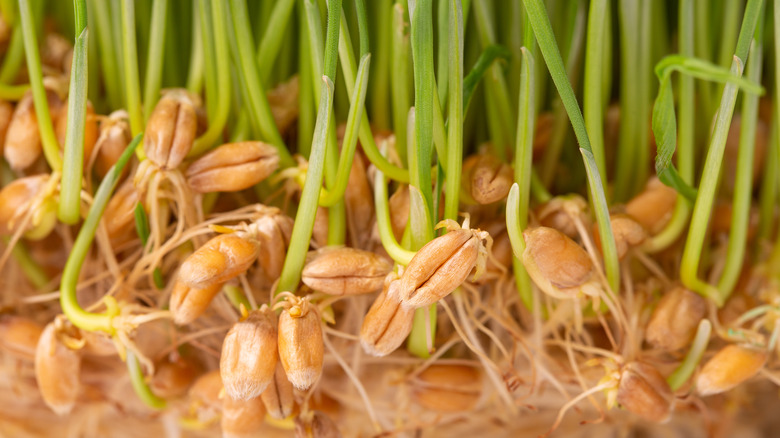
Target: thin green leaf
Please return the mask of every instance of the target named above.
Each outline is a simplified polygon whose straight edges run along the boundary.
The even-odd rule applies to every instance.
[[[477,86],[487,71],[496,60],[502,59],[506,61],[510,59],[511,54],[508,49],[500,45],[494,44],[485,48],[467,76],[463,79],[463,90],[464,112],[466,113],[474,92]]]

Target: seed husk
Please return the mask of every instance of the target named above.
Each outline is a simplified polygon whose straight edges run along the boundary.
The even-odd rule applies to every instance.
[[[6,186],[0,192],[0,234],[5,235],[13,234],[21,223],[24,212],[31,208],[34,200],[44,189],[49,179],[49,174],[42,174],[16,179]],[[28,231],[34,225],[30,222],[27,226]]]
[[[260,396],[269,415],[276,419],[282,420],[292,415],[294,407],[294,400],[293,385],[288,379],[283,367],[281,361],[277,361],[273,377],[270,383]]]
[[[347,225],[351,246],[361,249],[367,249],[371,240],[371,234],[372,224],[374,220],[374,207],[373,194],[366,173],[365,165],[358,155],[353,160],[346,189],[344,195],[344,200],[347,216]]]
[[[265,408],[259,397],[247,400],[235,400],[228,396],[224,396],[222,403],[222,408],[221,427],[224,438],[235,438],[253,436],[256,432],[262,428],[265,417]]]
[[[308,413],[299,415],[295,421],[295,434],[296,438],[340,438],[341,435],[336,425],[331,418],[321,411],[313,411]]]
[[[6,160],[13,170],[23,170],[31,166],[41,154],[42,150],[41,139],[33,101],[32,93],[28,92],[17,104],[7,129],[3,151]],[[47,90],[47,99],[52,121],[56,120],[62,106],[62,102],[57,94],[51,90]]]
[[[319,312],[315,306],[311,304],[307,298],[292,297],[288,301],[286,308],[280,313],[278,327],[278,345],[279,357],[289,381],[298,389],[304,391],[308,389],[319,380],[322,372],[324,349],[321,324]]]
[[[663,184],[656,178],[652,178],[647,183],[644,190],[629,201],[625,207],[625,212],[641,225],[652,235],[656,234],[663,229],[670,219],[673,213],[678,197],[676,190]]]
[[[166,92],[157,104],[149,118],[144,136],[144,150],[148,158],[161,169],[174,169],[182,162],[192,147],[197,132],[197,119],[195,105],[196,99],[183,89],[173,89]]]
[[[564,234],[556,229],[545,227],[540,227],[527,230],[523,233],[526,245],[522,258],[524,266],[532,280],[545,292],[558,298],[575,296],[580,291],[577,287],[587,282],[593,274],[593,264],[585,250]]]
[[[631,362],[623,368],[617,393],[617,401],[626,409],[649,421],[660,423],[666,422],[670,419],[674,404],[674,395],[664,377],[655,367],[643,362]]]
[[[135,209],[140,199],[140,195],[136,188],[130,180],[126,180],[118,189],[109,201],[103,216],[102,220],[105,224],[107,233],[113,245],[115,246],[130,240],[134,237],[135,225]]]
[[[481,204],[490,204],[506,198],[513,183],[513,169],[508,164],[504,163],[494,156],[487,154],[482,154],[471,172],[471,194],[474,199]]]
[[[200,193],[241,191],[262,181],[277,169],[279,164],[279,157],[275,147],[259,141],[244,141],[246,142],[228,143],[218,147],[194,161],[187,169],[186,174],[188,183],[193,190]]]
[[[360,338],[363,350],[368,354],[379,357],[387,355],[396,350],[408,336],[411,330],[414,316],[414,309],[401,305],[401,301],[397,291],[398,284],[395,280],[395,274],[391,273],[385,281],[382,293],[378,295],[365,317],[361,327]]]
[[[190,403],[190,410],[200,422],[207,423],[215,418],[222,407],[222,400],[219,395],[223,391],[223,387],[219,370],[215,370],[206,373],[197,378],[188,391],[188,396]]]
[[[481,239],[472,230],[456,229],[430,241],[418,251],[412,259],[399,280],[398,290],[399,296],[404,306],[415,308],[427,306],[445,297],[458,287],[466,278],[475,266],[481,245]]]
[[[220,370],[226,394],[236,400],[248,400],[258,397],[267,387],[273,379],[277,358],[277,337],[276,314],[266,306],[249,313],[246,318],[238,322],[230,329],[223,342],[220,364]]]
[[[583,198],[577,195],[570,195],[568,196],[559,196],[554,198],[549,201],[539,205],[535,210],[536,218],[542,226],[556,229],[571,238],[575,238],[578,234],[577,228],[575,224],[575,220],[579,220],[587,224],[587,214],[586,216],[587,202]],[[574,215],[574,220],[571,215]]]
[[[217,283],[201,289],[192,288],[177,280],[172,291],[169,306],[174,322],[178,325],[182,326],[190,323],[203,314],[213,299],[222,289],[223,283]]]
[[[179,357],[171,361],[166,360],[160,363],[155,366],[155,373],[149,383],[150,388],[156,396],[166,399],[178,398],[186,394],[200,372],[200,368],[194,360],[189,358]]]
[[[409,190],[408,185],[401,185],[390,197],[388,202],[391,220],[391,224],[396,240],[401,241],[405,229],[409,218],[410,210]]]
[[[719,351],[706,363],[700,372],[696,382],[697,391],[703,396],[717,394],[730,390],[754,376],[762,369],[768,358],[768,354],[766,350],[739,344],[730,344]]]
[[[254,262],[259,253],[259,243],[253,234],[239,231],[234,233],[221,234],[211,239],[192,254],[182,263],[178,276],[179,281],[194,289],[203,289],[213,285],[223,283],[245,272]]]
[[[106,175],[109,170],[118,160],[124,150],[132,139],[129,122],[129,116],[125,110],[118,110],[111,113],[108,118],[103,120],[100,125],[100,131],[94,147],[98,150],[94,168],[101,177]],[[127,168],[124,169],[123,174],[127,172]]]
[[[292,233],[293,223],[293,219],[276,210],[271,213],[263,216],[253,224],[253,228],[256,232],[257,238],[260,244],[260,248],[258,258],[259,263],[270,282],[276,281],[280,276]]]
[[[644,228],[630,217],[626,215],[616,214],[611,216],[610,220],[615,241],[618,258],[623,260],[629,250],[642,244],[645,240],[647,236]],[[595,224],[593,228],[594,239],[594,243],[597,248],[601,249],[601,244],[600,237],[597,226]]]
[[[64,415],[70,412],[74,406],[81,390],[79,376],[81,365],[81,357],[80,353],[66,345],[66,339],[79,339],[78,330],[71,326],[58,327],[57,322],[52,322],[45,327],[39,339],[35,354],[35,372],[37,384],[45,402],[57,415]]]
[[[448,413],[469,411],[475,407],[482,394],[482,385],[480,373],[476,368],[462,365],[431,365],[412,380],[412,395],[415,402],[423,407],[437,412]]]
[[[347,247],[326,247],[313,253],[313,257],[305,266],[302,272],[302,281],[312,289],[332,295],[354,295],[370,293],[380,289],[385,278],[392,268],[392,264],[387,260],[374,253]]]
[[[656,348],[668,351],[674,351],[688,346],[695,334],[699,321],[706,315],[706,304],[703,298],[699,295],[682,287],[676,287],[664,295],[653,312],[646,330],[646,341]]]
[[[35,357],[38,342],[43,332],[44,328],[31,319],[19,316],[6,315],[0,318],[0,349],[17,357],[24,360],[33,361]]]

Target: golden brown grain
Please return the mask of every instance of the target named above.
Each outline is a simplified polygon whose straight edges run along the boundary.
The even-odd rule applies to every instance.
[[[278,341],[279,357],[289,381],[297,388],[305,391],[318,381],[322,372],[324,348],[319,310],[309,302],[308,298],[290,297],[279,317],[278,332]]]
[[[382,286],[384,279],[392,268],[392,264],[386,259],[374,253],[347,247],[326,247],[313,253],[311,260],[306,264],[302,272],[302,281],[312,289],[332,295],[353,295],[369,293],[379,290]]]
[[[248,314],[246,318],[234,324],[224,339],[222,349],[220,361],[220,371],[225,389],[228,396],[236,400],[249,400],[257,397],[263,392],[273,379],[277,358],[277,322],[276,314],[265,305],[260,309],[254,310]]]
[[[279,164],[279,157],[273,145],[257,141],[244,141],[246,142],[228,143],[220,146],[196,160],[187,168],[186,175],[188,183],[193,190],[200,193],[239,191],[250,187],[262,181],[277,169]]]

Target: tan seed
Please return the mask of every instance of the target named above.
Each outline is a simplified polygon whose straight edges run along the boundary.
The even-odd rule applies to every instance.
[[[700,295],[681,287],[677,287],[664,295],[653,312],[646,330],[646,338],[649,343],[657,348],[668,351],[672,351],[687,347],[695,335],[699,321],[706,315],[706,303]]]
[[[401,301],[397,291],[397,281],[393,281],[394,274],[390,273],[385,283],[382,293],[378,295],[365,317],[361,327],[360,338],[363,349],[368,354],[379,357],[387,355],[396,350],[408,336],[411,330],[414,316],[414,309],[401,305]]]
[[[107,232],[113,246],[115,246],[135,238],[135,209],[140,199],[140,195],[131,180],[126,180],[119,188],[109,201],[102,219],[106,227]]]
[[[524,266],[532,280],[545,292],[557,297],[568,296],[574,296],[578,291],[577,287],[587,282],[593,274],[593,264],[585,250],[564,234],[556,229],[544,227],[540,227],[524,231],[526,248],[522,256]]]
[[[165,93],[155,107],[148,121],[144,137],[144,150],[148,158],[162,169],[172,169],[177,167],[190,151],[196,135],[197,127],[197,120],[194,99],[185,89],[173,89]]]
[[[48,66],[63,72],[69,71],[70,67],[69,65],[65,68],[67,58],[69,53],[71,53],[73,48],[70,42],[61,35],[52,32],[46,34],[41,53],[41,61]]]
[[[767,360],[768,355],[766,350],[755,348],[745,345],[730,344],[719,351],[706,363],[699,374],[696,383],[697,391],[703,396],[721,393],[730,390],[754,376],[762,369]]]
[[[387,260],[374,253],[347,247],[326,247],[313,253],[313,258],[307,263],[302,272],[302,281],[312,289],[332,295],[354,295],[370,293],[380,289],[385,278],[392,268],[392,264]]]
[[[0,349],[21,359],[30,361],[34,360],[38,343],[44,328],[34,321],[28,318],[17,316],[6,315],[0,318]]]
[[[315,214],[315,218],[312,235],[313,247],[320,248],[327,246],[328,241],[329,219],[328,209],[319,205]]]
[[[284,419],[292,415],[294,407],[294,399],[293,386],[288,379],[283,367],[281,361],[277,361],[273,379],[266,389],[260,396],[264,404],[269,415],[276,419]]]
[[[0,192],[0,234],[5,235],[9,235],[14,233],[20,225],[25,212],[31,208],[34,200],[44,189],[49,179],[48,174],[37,175],[16,179],[6,186]],[[32,228],[33,224],[31,223],[27,225],[28,229]]]
[[[478,233],[472,230],[460,229],[454,229],[445,234],[430,241],[418,251],[412,259],[399,280],[399,296],[403,305],[412,308],[418,308],[432,304],[448,295],[463,283],[476,264],[482,240]]]
[[[652,422],[663,423],[669,420],[674,404],[674,396],[666,380],[654,366],[641,362],[631,362],[623,368],[617,393],[617,401],[626,409]]]
[[[46,404],[58,415],[68,414],[72,409],[80,392],[80,385],[79,376],[81,364],[81,357],[79,352],[68,347],[63,341],[63,337],[78,338],[78,330],[71,326],[58,329],[53,322],[46,326],[41,335],[36,348],[35,359],[35,371],[38,387]]]
[[[471,195],[479,204],[490,204],[506,198],[513,183],[513,168],[490,154],[482,154],[471,172]]]
[[[289,381],[297,388],[304,391],[308,389],[317,382],[322,372],[324,349],[321,324],[319,312],[315,306],[311,304],[307,298],[292,297],[288,300],[286,309],[282,311],[279,317],[278,332],[278,341],[279,357]]]
[[[265,408],[259,397],[247,400],[235,400],[228,396],[225,396],[222,402],[222,408],[221,427],[224,438],[235,438],[253,436],[262,428],[265,417]]]
[[[615,239],[617,254],[619,259],[624,259],[629,250],[642,244],[645,240],[647,236],[645,229],[630,217],[626,215],[618,214],[611,216],[610,220],[613,234]],[[601,251],[601,241],[597,226],[595,223],[593,228],[594,240],[594,245]]]
[[[198,375],[200,368],[194,360],[189,358],[180,357],[173,361],[164,361],[156,365],[155,369],[155,373],[149,383],[150,388],[155,395],[162,398],[169,399],[181,397],[186,394],[189,388],[193,383]]]
[[[190,403],[190,410],[198,420],[203,423],[207,423],[215,418],[222,407],[222,399],[219,399],[223,389],[219,370],[214,370],[198,377],[188,391],[188,396]]]
[[[220,370],[225,390],[228,396],[236,400],[249,400],[257,397],[266,389],[273,379],[277,358],[277,339],[276,314],[265,305],[260,309],[250,312],[246,318],[236,323],[227,334],[223,342],[220,364]]]
[[[579,234],[575,222],[580,221],[587,224],[587,202],[580,196],[574,195],[555,197],[549,201],[539,205],[535,210],[536,218],[542,226],[556,229],[571,238],[575,238]]]
[[[395,236],[398,241],[401,241],[405,229],[409,218],[410,210],[410,202],[408,185],[402,185],[389,197],[389,206],[391,221],[391,225]]]
[[[628,202],[625,207],[626,214],[630,216],[653,235],[661,231],[671,218],[678,198],[677,192],[672,188],[667,186],[654,177],[646,185],[644,190]]]
[[[174,322],[178,325],[185,325],[190,323],[203,314],[215,296],[221,291],[223,284],[219,283],[208,286],[203,289],[194,289],[179,281],[176,281],[171,295],[169,307],[173,317]]]
[[[371,231],[374,220],[374,208],[373,193],[366,174],[366,170],[362,160],[358,154],[353,160],[346,190],[344,196],[344,200],[347,216],[347,227],[351,246],[361,249],[367,249],[371,241]]]
[[[95,163],[95,167],[98,175],[105,176],[113,165],[117,162],[122,153],[132,139],[129,122],[129,117],[126,111],[122,110],[118,110],[111,113],[106,120],[101,122],[99,136],[94,147],[98,150]]]
[[[186,171],[187,180],[193,190],[200,193],[239,191],[250,187],[262,181],[277,169],[279,164],[279,157],[275,148],[268,144],[257,141],[242,142],[225,144],[204,155],[193,162]]]
[[[13,170],[24,170],[33,164],[41,154],[42,147],[37,118],[35,111],[32,94],[28,92],[17,104],[7,129],[3,154]],[[62,105],[62,101],[54,91],[47,90],[47,99],[52,120],[55,121]]]
[[[552,138],[553,134],[554,116],[552,112],[546,112],[538,115],[535,125],[533,145],[533,155],[535,159],[541,156]]]
[[[179,281],[192,288],[201,289],[217,284],[223,283],[245,272],[254,262],[259,252],[259,243],[253,234],[239,231],[234,233],[221,234],[213,238],[188,257],[182,264],[178,275]]]
[[[253,228],[256,232],[260,248],[258,259],[260,265],[267,278],[272,282],[276,281],[279,277],[281,273],[292,233],[293,223],[293,219],[276,210],[270,214],[265,215],[253,223]]]
[[[438,412],[448,413],[469,411],[475,407],[482,394],[482,383],[479,371],[474,367],[459,365],[431,365],[412,380],[412,392],[413,400],[424,408]]]

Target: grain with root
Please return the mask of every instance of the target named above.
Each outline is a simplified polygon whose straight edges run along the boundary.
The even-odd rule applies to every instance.
[[[675,351],[688,346],[694,337],[699,321],[706,315],[706,302],[700,295],[681,287],[676,287],[670,291],[666,292],[652,313],[646,329],[646,340],[653,347],[668,351]]]
[[[526,246],[522,256],[523,263],[530,277],[542,291],[556,298],[569,298],[574,297],[580,292],[579,287],[587,282],[592,278],[594,270],[593,263],[584,249],[564,234],[556,229],[544,227],[539,227],[523,232]]]
[[[99,134],[95,144],[96,155],[94,168],[101,177],[106,175],[111,167],[116,163],[124,150],[132,139],[127,111],[121,110],[117,110],[108,115],[109,116],[101,121],[100,126]]]
[[[194,289],[204,289],[217,284],[221,284],[245,272],[255,261],[259,253],[259,243],[253,233],[238,231],[239,232],[218,235],[199,248],[183,262],[178,274],[178,281]]]
[[[490,204],[506,198],[513,183],[513,169],[507,164],[492,156],[487,154],[482,154],[471,172],[471,195],[479,204]]]
[[[747,345],[735,344],[730,344],[720,350],[711,358],[705,364],[699,373],[695,384],[697,392],[703,396],[717,394],[728,391],[756,375],[766,364],[769,354],[765,349],[758,348]]]
[[[628,253],[632,249],[642,244],[647,237],[647,233],[643,227],[629,216],[620,214],[616,214],[611,216],[610,220],[613,234],[619,259],[623,259]],[[601,249],[601,239],[597,228],[595,225],[593,229],[594,239],[594,243],[597,248]]]
[[[226,192],[240,191],[250,187],[264,180],[279,167],[279,157],[274,147],[266,143],[255,141],[246,141],[221,145],[210,152],[202,156],[190,164],[186,171],[187,182],[194,191],[199,193]]]
[[[59,415],[66,415],[73,409],[81,390],[80,378],[81,358],[80,352],[74,349],[78,343],[78,330],[65,324],[63,326],[55,322],[46,325],[38,341],[35,354],[35,374],[38,387],[47,406]]]
[[[33,320],[20,316],[4,315],[0,317],[0,350],[27,361],[33,361],[35,357],[38,342],[43,332],[44,328]]]
[[[310,302],[308,298],[293,297],[286,300],[278,321],[278,349],[280,361],[289,380],[295,388],[304,391],[308,389],[318,381],[322,373],[324,353],[324,348],[320,314],[315,305]]]
[[[253,436],[263,427],[265,415],[265,408],[259,397],[246,400],[235,400],[228,396],[225,396],[222,401],[222,411],[221,422],[222,436],[225,438],[237,438]]]
[[[144,150],[149,159],[161,169],[176,169],[192,148],[197,129],[196,105],[195,100],[185,89],[174,89],[168,91],[158,102],[150,116],[144,136]]]
[[[226,394],[234,400],[248,400],[258,397],[264,391],[273,380],[276,367],[277,355],[277,327],[276,314],[266,306],[260,309],[251,311],[245,318],[233,325],[223,341],[220,363],[220,371]]]
[[[645,186],[644,190],[629,201],[625,207],[625,213],[641,225],[652,235],[657,234],[668,223],[672,216],[678,197],[677,192],[672,188],[664,184],[656,178],[652,178]]]
[[[3,152],[6,160],[13,170],[24,170],[31,166],[41,155],[42,147],[37,117],[35,111],[32,94],[28,93],[17,103],[6,132],[5,141]],[[61,99],[54,91],[47,90],[48,105],[52,120],[56,119],[63,106]]]
[[[292,383],[289,380],[280,361],[277,361],[273,377],[267,388],[263,391],[260,397],[264,404],[268,414],[273,418],[280,420],[284,419],[293,414],[293,410],[295,406],[294,399],[294,391]]]
[[[332,419],[324,413],[320,411],[312,411],[298,416],[295,421],[295,438],[339,438],[342,436],[338,428]]]
[[[180,281],[176,281],[172,290],[169,305],[173,320],[177,324],[182,326],[190,323],[202,315],[206,310],[213,299],[223,289],[223,283],[218,283],[207,286],[201,289],[193,288]]]
[[[391,273],[385,281],[382,291],[377,297],[364,318],[360,331],[360,340],[363,350],[368,354],[379,357],[388,355],[394,351],[400,346],[410,333],[414,316],[414,309],[403,306],[397,288],[399,284],[395,278],[395,274]]]
[[[28,211],[36,206],[36,200],[42,195],[50,177],[47,173],[38,175],[21,178],[15,180],[0,190],[0,235],[11,235],[22,225],[24,216]],[[34,224],[30,222],[26,224],[25,231],[28,231],[33,228]]]
[[[165,360],[155,365],[155,372],[149,382],[149,387],[156,396],[166,399],[174,399],[184,396],[188,391],[190,387],[201,372],[200,366],[193,358],[185,357],[179,357],[172,360]]]
[[[622,369],[616,397],[617,402],[624,408],[646,420],[658,423],[665,423],[670,419],[675,403],[674,395],[663,375],[653,366],[643,362],[634,361],[628,364]]]
[[[259,249],[258,262],[262,269],[265,276],[271,283],[277,280],[281,274],[284,261],[291,237],[293,226],[293,219],[283,214],[277,210],[273,210],[253,223],[252,227],[256,234],[256,237],[259,242]]]
[[[385,278],[392,268],[392,264],[387,260],[374,253],[347,247],[325,247],[311,254],[311,259],[305,266],[302,272],[302,281],[313,290],[339,296],[364,294],[374,292],[381,288]]]
[[[4,147],[6,136],[11,120],[14,110],[14,106],[9,102],[0,98],[0,152],[2,152]]]

